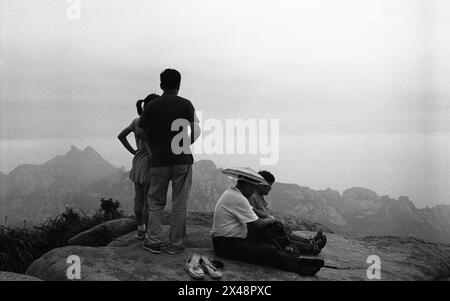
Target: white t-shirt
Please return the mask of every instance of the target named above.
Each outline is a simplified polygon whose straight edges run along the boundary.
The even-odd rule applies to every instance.
[[[226,190],[222,195],[217,202],[214,210],[213,225],[210,231],[210,235],[214,237],[228,237],[247,238],[247,230],[246,223],[255,221],[259,218],[254,212],[248,200],[237,188],[233,187]]]

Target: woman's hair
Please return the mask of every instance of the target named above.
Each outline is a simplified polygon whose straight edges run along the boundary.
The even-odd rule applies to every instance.
[[[137,112],[139,116],[142,114],[145,107],[145,106],[153,100],[159,97],[159,95],[153,93],[149,95],[144,99],[139,100],[136,102]]]
[[[275,182],[275,178],[273,174],[268,171],[264,170],[260,171],[257,173],[262,176],[269,184],[273,184]]]

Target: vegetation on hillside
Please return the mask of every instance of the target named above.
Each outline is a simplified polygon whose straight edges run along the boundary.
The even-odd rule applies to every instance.
[[[6,218],[4,224],[0,226],[0,271],[7,271],[19,273],[24,273],[28,267],[33,261],[52,249],[67,245],[68,240],[75,235],[94,226],[110,220],[119,218],[124,216],[120,209],[120,203],[111,199],[101,199],[100,204],[100,208],[91,216],[86,215],[81,209],[77,210],[73,208],[67,207],[66,211],[55,217],[47,219],[42,225],[29,228],[16,228],[8,227],[6,223]]]

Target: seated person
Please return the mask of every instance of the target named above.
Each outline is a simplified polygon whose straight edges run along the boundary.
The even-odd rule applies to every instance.
[[[268,195],[271,189],[271,185],[275,182],[275,178],[273,174],[268,171],[264,170],[257,173],[262,176],[269,185],[258,185],[256,189],[254,194],[249,198],[249,202],[253,209],[253,210],[259,218],[274,218],[270,213],[268,205],[264,198],[264,196]],[[290,233],[290,239],[296,248],[295,252],[304,255],[318,255],[326,243],[326,236],[319,230],[317,234],[312,238],[308,238],[298,235]]]
[[[213,225],[210,232],[216,254],[221,257],[253,263],[278,268],[287,271],[295,272],[301,275],[308,276],[314,275],[324,266],[324,261],[320,259],[314,259],[300,258],[281,250],[271,242],[262,240],[258,241],[249,239],[247,236],[249,227],[256,232],[270,224],[276,222],[274,218],[258,218],[247,199],[254,193],[257,183],[252,179],[244,177],[239,177],[236,186],[226,190],[218,200],[214,210]]]

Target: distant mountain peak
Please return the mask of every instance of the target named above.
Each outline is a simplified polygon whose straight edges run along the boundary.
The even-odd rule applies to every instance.
[[[89,146],[88,146],[82,151],[85,152],[91,152],[98,153],[93,147]]]
[[[105,161],[103,158],[93,147],[89,146],[85,147],[84,150],[82,150],[76,146],[72,145],[70,149],[66,154],[57,156],[53,159],[60,160],[73,160],[77,161],[79,160],[83,161],[87,160],[100,161]]]
[[[92,147],[91,146],[87,146],[82,152],[84,155],[97,158],[102,159],[104,160],[102,156]]]
[[[361,187],[353,187],[348,189],[344,190],[342,196],[347,199],[364,200],[370,200],[372,201],[378,199],[379,197],[376,192],[373,191],[369,189]]]
[[[26,200],[29,198],[38,202],[43,202],[47,206],[46,202],[50,202],[58,208],[63,207],[65,203],[72,193],[76,195],[77,191],[82,190],[84,186],[97,180],[105,178],[120,172],[120,169],[116,167],[101,157],[101,155],[91,147],[86,147],[83,151],[72,145],[69,151],[63,155],[59,155],[41,165],[36,165],[24,164],[17,167],[8,175],[3,180],[0,175],[0,205],[10,199]],[[16,206],[18,210],[22,211],[21,206]],[[6,209],[0,208],[0,211],[4,211]]]
[[[66,154],[57,156],[43,164],[42,167],[54,170],[56,168],[62,172],[67,173],[74,172],[84,178],[88,179],[101,177],[112,174],[119,169],[106,160],[93,148],[89,146],[82,150],[72,144],[70,150]]]
[[[93,147],[89,146],[86,147],[82,150],[79,148],[73,145],[72,145],[69,152],[67,153],[66,154],[66,155],[77,154],[94,155],[97,157],[101,157],[101,156]]]
[[[216,171],[217,169],[217,167],[215,163],[211,160],[210,160],[205,159],[203,160],[196,161],[196,167],[200,168],[204,168]]]
[[[73,145],[71,145],[71,149],[70,149],[69,153],[72,152],[77,152],[75,153],[80,152],[81,152],[81,150],[75,146]]]

